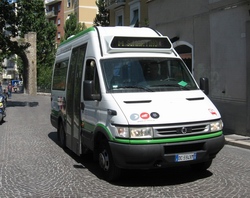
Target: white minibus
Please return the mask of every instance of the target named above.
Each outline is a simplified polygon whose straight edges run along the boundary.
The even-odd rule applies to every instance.
[[[64,148],[68,148],[80,156],[90,152],[99,164],[106,180],[110,181],[118,179],[123,169],[155,169],[176,166],[189,166],[198,171],[208,169],[216,155],[224,146],[223,124],[220,114],[215,106],[208,97],[208,78],[201,78],[199,86],[180,56],[176,53],[170,40],[157,31],[146,27],[137,28],[124,27],[91,27],[61,43],[57,51],[53,72],[51,95],[51,113],[50,117],[52,125],[57,129],[60,145]]]

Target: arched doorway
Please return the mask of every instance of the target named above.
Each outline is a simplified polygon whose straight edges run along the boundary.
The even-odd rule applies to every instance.
[[[180,56],[186,64],[191,73],[193,74],[193,47],[189,44],[185,42],[181,41],[178,41],[174,43],[174,47],[176,51]]]

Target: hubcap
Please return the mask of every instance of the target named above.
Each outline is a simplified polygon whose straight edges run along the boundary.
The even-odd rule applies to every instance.
[[[105,150],[99,154],[99,164],[101,168],[105,171],[108,171],[109,167],[109,159],[108,154],[106,150]]]

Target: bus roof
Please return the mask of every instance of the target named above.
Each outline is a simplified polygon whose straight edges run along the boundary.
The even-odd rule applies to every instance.
[[[59,45],[60,51],[58,48],[58,54],[65,52],[71,49],[71,45],[66,45],[77,39],[85,34],[93,32],[96,36],[98,35],[101,51],[102,56],[105,54],[117,53],[130,52],[153,52],[172,53],[172,44],[167,36],[163,36],[157,31],[147,27],[130,27],[126,26],[106,27],[97,26],[95,27],[91,27],[71,37]]]

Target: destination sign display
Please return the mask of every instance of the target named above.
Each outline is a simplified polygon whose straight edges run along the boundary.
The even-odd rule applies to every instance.
[[[145,37],[114,37],[111,43],[111,47],[114,48],[171,48],[171,44],[167,38]]]

